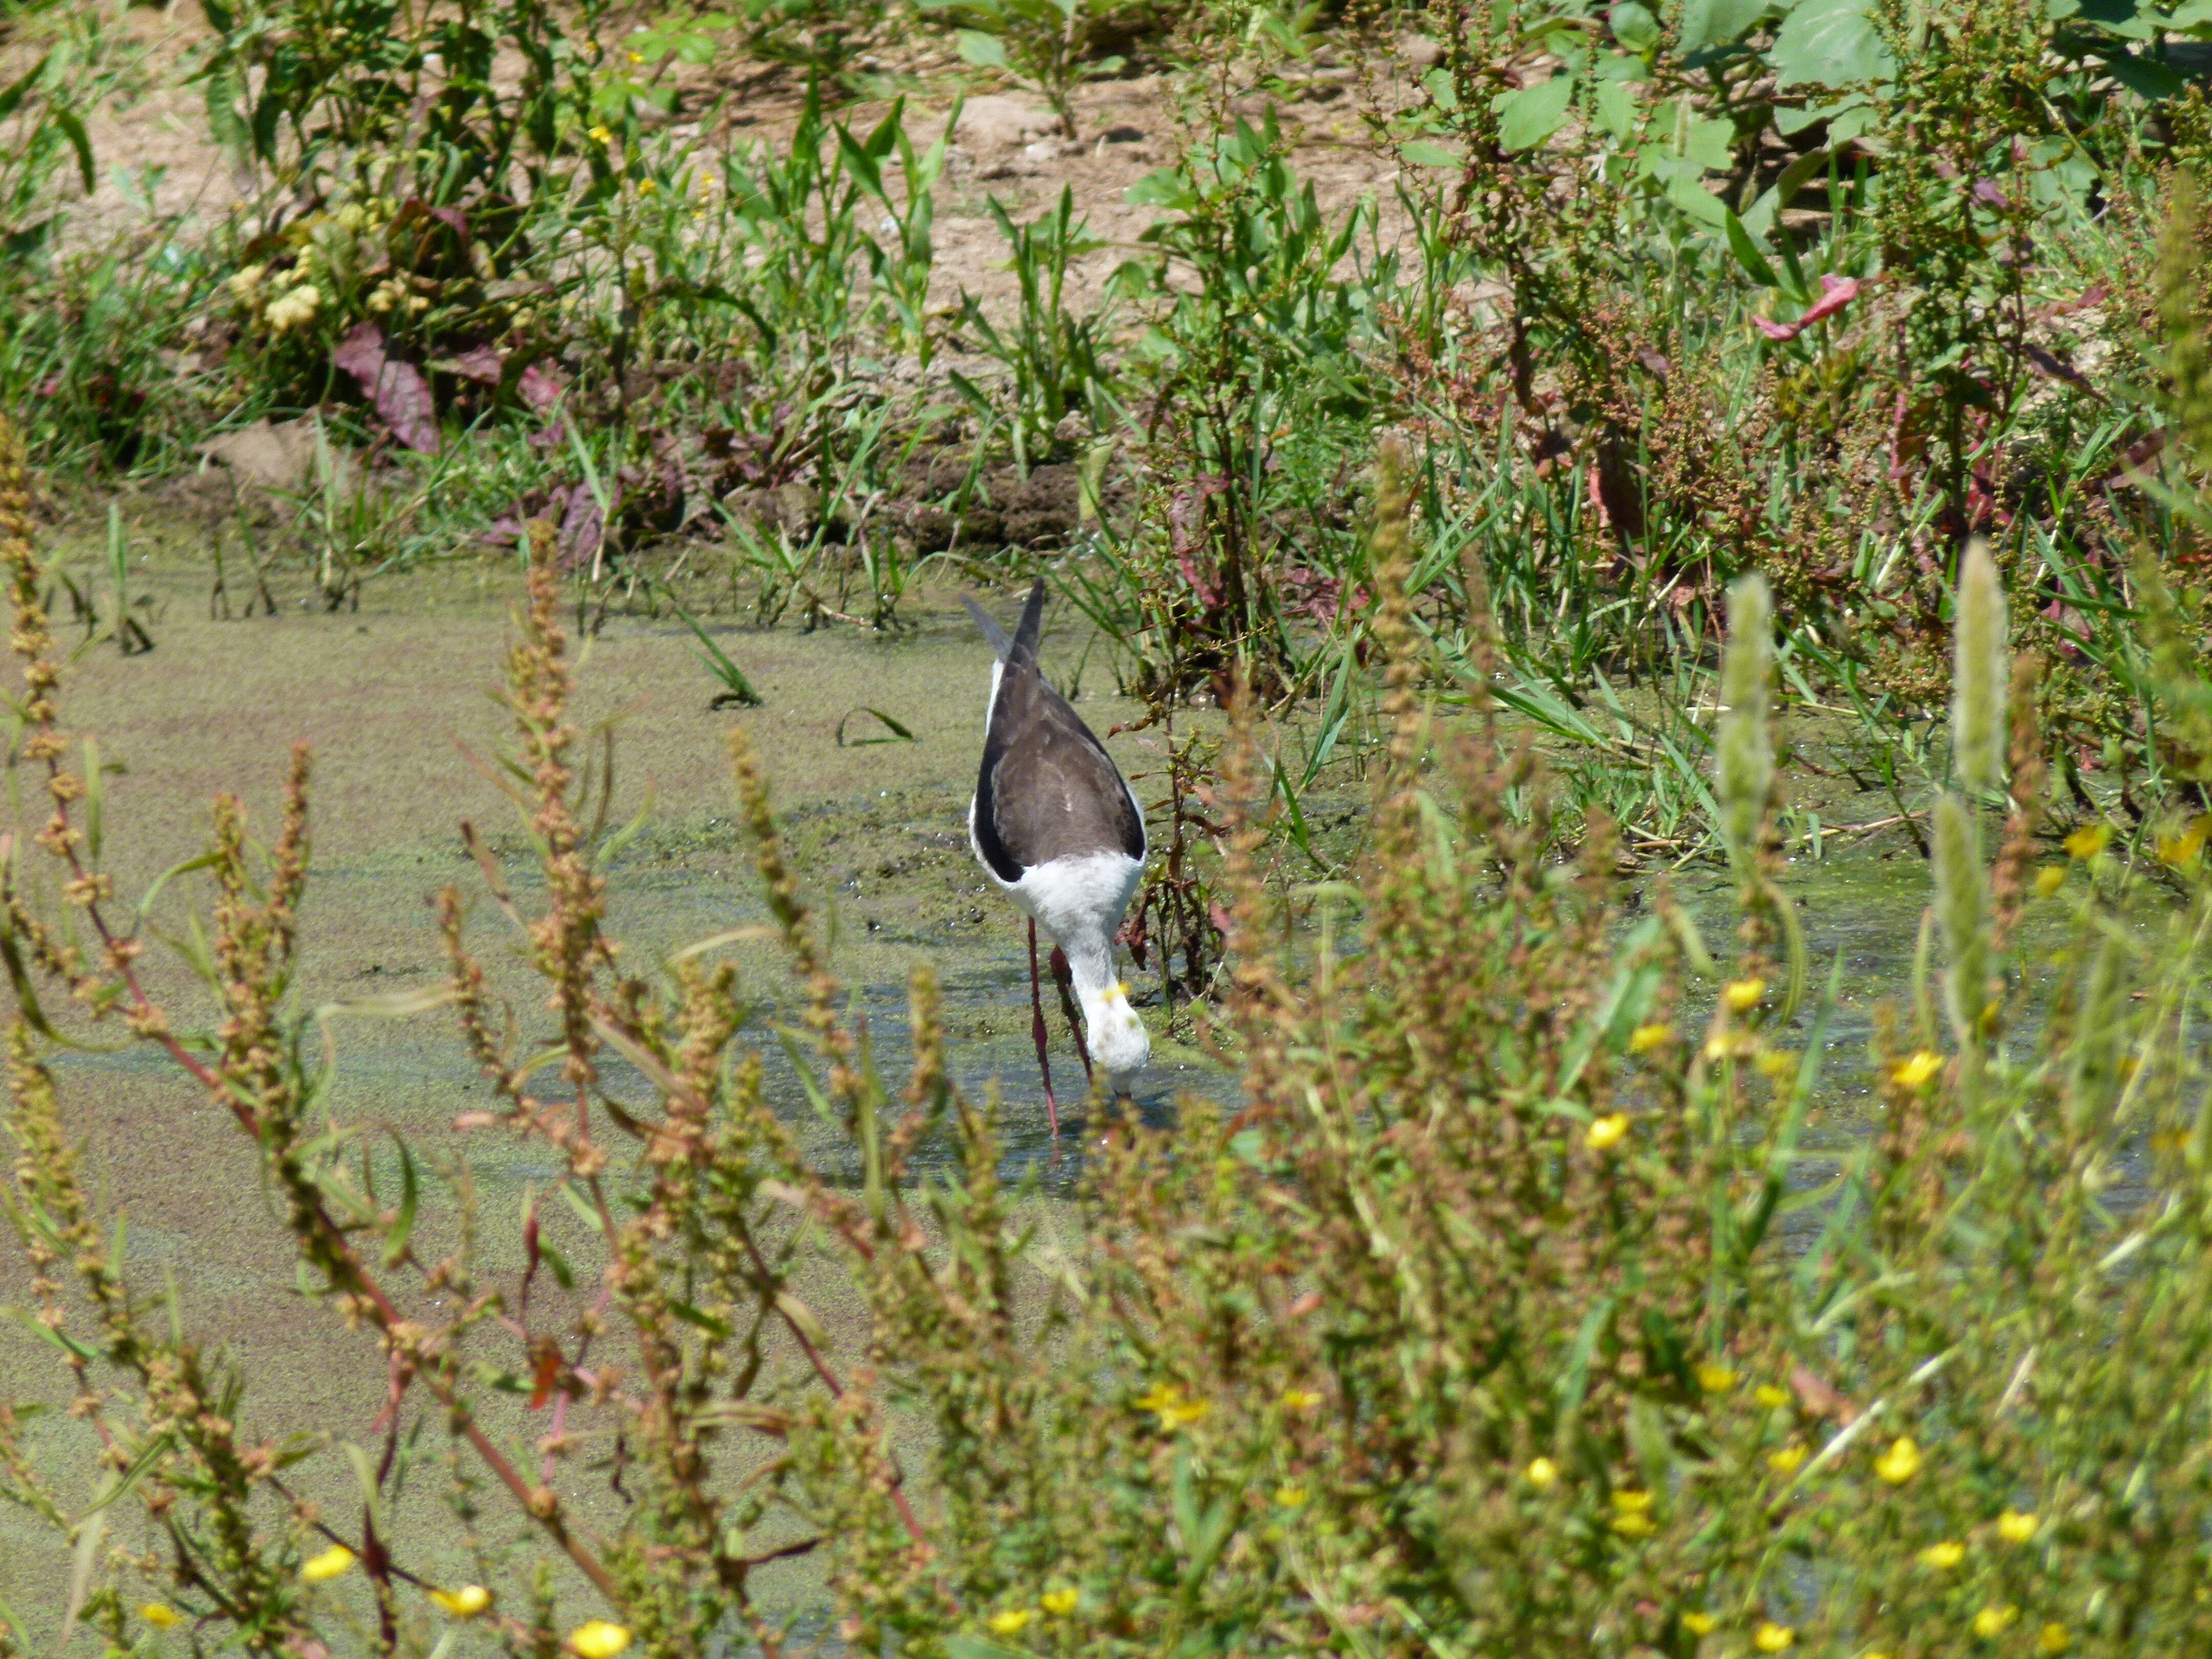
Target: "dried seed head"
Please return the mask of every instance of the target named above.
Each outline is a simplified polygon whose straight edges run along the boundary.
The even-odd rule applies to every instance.
[[[1970,543],[1960,564],[1957,589],[1952,720],[1955,768],[1963,787],[1976,793],[1994,790],[2002,781],[2006,691],[2009,673],[2005,599],[1998,573],[1986,542],[1978,538]]]
[[[1773,670],[1771,599],[1765,577],[1755,573],[1739,579],[1729,589],[1729,634],[1723,669],[1722,696],[1727,708],[1718,736],[1718,775],[1723,830],[1732,857],[1747,863],[1755,857],[1759,829],[1765,811],[1772,774],[1771,732],[1771,685]]]

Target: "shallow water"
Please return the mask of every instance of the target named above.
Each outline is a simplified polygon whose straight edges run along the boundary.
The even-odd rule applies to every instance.
[[[266,831],[289,743],[304,737],[315,750],[313,872],[302,915],[301,1002],[341,1007],[325,1024],[340,1067],[329,1108],[338,1121],[388,1126],[430,1164],[462,1150],[451,1122],[485,1094],[442,1012],[388,1020],[343,1012],[343,1005],[434,984],[444,971],[428,898],[447,883],[474,898],[471,940],[532,1037],[544,1023],[541,996],[457,833],[465,817],[481,827],[527,912],[538,881],[514,810],[473,762],[504,747],[506,715],[491,700],[515,589],[512,570],[488,568],[369,589],[358,616],[292,611],[247,623],[205,619],[203,577],[185,565],[147,578],[165,601],[148,655],[89,651],[64,687],[64,724],[96,733],[109,763],[107,863],[125,896],[199,848],[216,790],[237,789]],[[651,805],[649,825],[613,862],[610,927],[632,963],[765,918],[732,810],[726,737],[741,718],[771,778],[801,876],[836,929],[832,965],[855,996],[887,1078],[907,1069],[906,976],[924,960],[939,972],[955,1074],[975,1096],[1002,1091],[1006,1176],[1034,1179],[1040,1218],[1066,1224],[1089,1128],[1078,1066],[1047,988],[1066,1136],[1049,1139],[1030,1041],[1023,931],[974,864],[963,830],[989,659],[963,617],[940,612],[898,638],[726,630],[720,641],[768,698],[764,710],[718,714],[687,634],[663,620],[613,618],[582,655],[575,714],[585,726],[617,723],[611,823]],[[231,1345],[252,1381],[241,1418],[250,1434],[316,1423],[339,1438],[367,1439],[383,1393],[374,1357],[328,1312],[301,1302],[276,1207],[258,1186],[256,1153],[158,1058],[137,1050],[57,1060],[90,1178],[131,1220],[126,1259],[149,1295],[172,1283],[186,1327]],[[1793,867],[1788,885],[1804,905],[1818,987],[1840,951],[1844,993],[1830,1026],[1820,1106],[1808,1151],[1838,1153],[1866,1127],[1865,1053],[1872,993],[1895,994],[1911,957],[1926,890],[1924,867],[1909,848],[1859,847]],[[483,1218],[483,1273],[517,1271],[514,1217],[561,1173],[544,1149],[499,1132],[465,1138]],[[0,1510],[0,1596],[39,1632],[57,1620],[68,1572],[62,1545]],[[1232,1099],[1236,1079],[1189,1048],[1162,1042],[1138,1106],[1163,1122],[1183,1091]],[[434,1573],[457,1541],[430,1470],[398,1519],[402,1559]],[[51,1352],[14,1327],[0,1328],[0,1395],[65,1399]],[[1694,869],[1674,880],[1722,957],[1734,922],[1726,878]],[[810,1273],[804,1291],[847,1356],[857,1351],[860,1313],[835,1273]],[[805,1123],[809,1111],[765,1011],[754,1029],[778,1108]],[[746,990],[769,1008],[788,988],[773,945],[731,945]],[[892,714],[918,742],[841,745],[838,723],[864,705]],[[812,1570],[802,1562],[762,1575],[769,1601],[796,1611],[815,1603]],[[354,1502],[336,1458],[303,1467],[299,1484],[343,1516]],[[173,963],[150,967],[151,984],[187,1027],[204,1007]],[[526,1457],[543,1421],[495,1399],[485,1417]],[[1097,690],[1096,666],[1079,706],[1100,732],[1142,710]],[[453,1205],[427,1197],[416,1240],[433,1253],[456,1237]],[[163,890],[150,925],[176,932],[198,892],[187,878]],[[1133,775],[1160,763],[1146,738],[1123,733],[1108,744]],[[556,1205],[544,1213],[548,1238],[589,1260],[580,1227]],[[853,1176],[839,1134],[817,1127],[806,1137],[829,1171]],[[58,1420],[37,1428],[42,1455],[63,1459],[76,1431]],[[21,1263],[0,1252],[0,1301],[24,1298]],[[1072,667],[1079,642],[1048,637],[1047,669]],[[649,1099],[645,1079],[611,1063],[613,1091]]]

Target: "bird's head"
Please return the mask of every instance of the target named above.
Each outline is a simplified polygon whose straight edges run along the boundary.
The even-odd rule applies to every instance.
[[[1123,1092],[1150,1060],[1149,1036],[1139,1016],[1129,1001],[1125,985],[1116,982],[1109,985],[1087,1012],[1088,1045],[1094,1060],[1106,1071],[1109,1083],[1117,1092]]]

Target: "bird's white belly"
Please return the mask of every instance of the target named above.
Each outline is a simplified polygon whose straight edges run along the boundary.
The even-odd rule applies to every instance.
[[[995,883],[1064,945],[1072,948],[1096,938],[1101,944],[1109,939],[1141,880],[1144,865],[1116,849],[1082,856],[1057,859],[1028,869],[1018,882],[1008,884],[992,873]]]

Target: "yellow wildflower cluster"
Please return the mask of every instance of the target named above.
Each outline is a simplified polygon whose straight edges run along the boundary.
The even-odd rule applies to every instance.
[[[396,204],[387,198],[375,198],[307,216],[288,228],[284,239],[292,250],[290,266],[280,270],[271,262],[245,266],[231,277],[228,287],[233,301],[250,321],[279,337],[307,330],[366,282],[366,273],[380,260],[383,234],[396,215]],[[396,279],[388,279],[366,301],[371,311],[387,311],[407,294]]]
[[[428,1593],[430,1600],[444,1612],[455,1618],[471,1618],[483,1612],[490,1605],[491,1598],[484,1586],[471,1583],[452,1591],[432,1589]]]
[[[1133,1402],[1137,1409],[1156,1414],[1162,1430],[1172,1430],[1200,1421],[1210,1411],[1210,1402],[1187,1395],[1179,1384],[1163,1382]]]
[[[1616,1112],[1598,1117],[1589,1126],[1585,1135],[1586,1145],[1592,1150],[1601,1152],[1610,1150],[1625,1138],[1629,1129],[1629,1120],[1626,1114]]]

